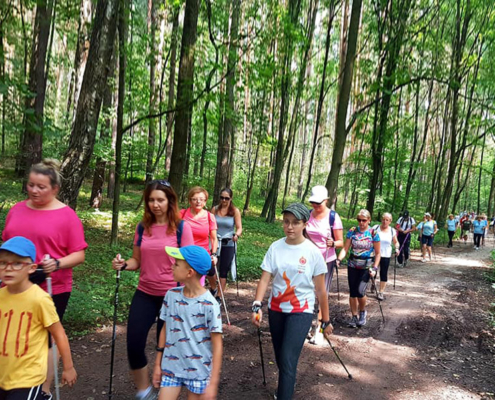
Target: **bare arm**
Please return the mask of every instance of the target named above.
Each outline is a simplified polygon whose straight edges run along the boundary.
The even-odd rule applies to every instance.
[[[59,269],[69,269],[81,264],[84,263],[85,257],[85,250],[82,250],[75,252],[68,255],[59,259],[58,258],[59,264]],[[55,259],[51,258],[47,258],[41,262],[43,269],[46,274],[49,274],[53,272],[57,269],[57,264]]]
[[[234,220],[236,229],[235,234],[236,235],[233,239],[235,242],[241,235],[243,230],[242,227],[242,223],[241,214],[238,208],[235,209]]]
[[[57,322],[48,327],[48,330],[54,339],[61,356],[63,365],[62,382],[63,384],[66,383],[71,387],[76,383],[77,379],[77,374],[74,368],[72,359],[68,340],[61,322]]]
[[[140,247],[135,245],[134,244],[132,257],[127,260],[115,258],[112,261],[112,265],[113,269],[117,270],[121,270],[125,262],[127,264],[126,269],[126,270],[130,270],[130,271],[139,269],[140,265]]]
[[[161,369],[161,364],[163,356],[163,351],[157,351],[154,368],[153,372],[152,383],[155,388],[159,388],[160,386],[162,372]],[[160,332],[158,343],[158,348],[164,348],[166,341],[166,324],[165,322]]]
[[[374,251],[375,253],[375,257],[374,268],[377,269],[380,263],[381,255],[380,256],[380,251],[381,247],[380,242],[373,242]]]
[[[255,301],[262,301],[268,287],[272,275],[268,271],[263,271],[259,282],[257,288],[255,297]],[[255,325],[259,327],[261,323],[262,319],[262,311],[261,309],[256,313],[252,313],[251,321]]]
[[[344,243],[343,238],[343,229],[333,230],[334,237],[335,235],[334,239],[328,238],[327,243],[327,247],[332,247],[339,248],[343,247]]]
[[[351,239],[346,239],[343,249],[340,252],[338,257],[338,261],[342,261],[346,256],[350,248],[351,244]]]
[[[222,334],[220,333],[211,333],[212,355],[212,366],[211,371],[210,380],[209,384],[201,398],[205,400],[212,400],[216,399],[218,391],[218,387],[220,379],[221,366],[222,366],[223,349]]]
[[[322,317],[322,321],[328,322],[330,321],[328,299],[328,295],[326,290],[325,279],[325,274],[321,274],[313,278],[315,286],[316,293],[320,307]],[[332,324],[329,324],[324,331],[325,336],[329,336],[333,332],[333,328]]]

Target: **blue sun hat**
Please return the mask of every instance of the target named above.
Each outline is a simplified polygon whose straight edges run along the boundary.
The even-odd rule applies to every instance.
[[[184,260],[197,272],[201,275],[206,275],[211,268],[211,260],[210,256],[207,251],[203,248],[195,245],[191,245],[180,248],[168,247],[170,246],[165,247],[166,253],[172,257],[176,259]]]

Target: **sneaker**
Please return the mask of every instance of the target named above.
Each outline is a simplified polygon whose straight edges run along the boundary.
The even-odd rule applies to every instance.
[[[358,326],[362,326],[366,325],[367,321],[366,316],[367,318],[367,311],[360,311],[359,315],[359,319],[357,325]]]
[[[41,391],[41,396],[42,400],[53,400],[53,397],[51,393],[47,393],[43,391]]]
[[[158,398],[158,393],[156,392],[152,389],[153,390],[149,390],[147,394],[143,396],[139,396],[137,395],[135,396],[135,400],[157,400]]]
[[[378,300],[383,301],[385,299],[383,294],[382,292],[378,292],[378,297],[377,295]]]
[[[426,258],[423,258],[422,261],[424,263],[426,263],[427,262]]]
[[[355,316],[352,316],[351,320],[349,321],[348,326],[352,328],[356,328],[358,325],[358,320],[357,316],[353,315]]]
[[[403,264],[399,263],[397,265],[398,268],[403,268]]]

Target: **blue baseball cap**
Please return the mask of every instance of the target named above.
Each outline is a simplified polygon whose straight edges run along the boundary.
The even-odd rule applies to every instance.
[[[201,275],[206,275],[211,268],[211,260],[210,256],[207,251],[203,248],[195,245],[191,245],[180,248],[168,247],[165,248],[167,254],[171,256],[176,259],[185,260],[195,271]]]
[[[27,257],[31,258],[31,261],[34,262],[36,258],[36,250],[35,246],[32,241],[20,236],[17,236],[10,239],[5,242],[0,246],[0,250],[8,251],[17,255],[21,257]]]

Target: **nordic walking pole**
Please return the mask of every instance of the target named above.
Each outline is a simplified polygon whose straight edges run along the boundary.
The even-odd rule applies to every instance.
[[[222,287],[218,270],[216,266],[216,264],[214,267],[217,279],[217,284],[220,291],[221,296],[223,305],[225,310],[227,321],[229,326],[231,325],[230,322],[228,311],[226,304],[224,295]],[[219,241],[219,253],[221,257],[221,249],[222,247],[221,242],[221,238]]]
[[[261,327],[258,327],[257,330],[259,342],[260,354],[262,370],[263,380],[263,385],[266,386],[266,378],[265,374],[264,361],[262,345],[261,336]],[[256,317],[256,320],[259,321],[259,312]]]
[[[113,375],[114,361],[115,351],[116,333],[117,315],[119,296],[120,277],[121,271],[128,267],[125,262],[121,269],[116,271],[116,284],[114,302],[113,328],[112,333],[111,356],[110,370],[109,389],[108,396],[110,400],[113,396],[112,391]],[[116,258],[120,261],[122,259],[119,253]]]
[[[235,250],[234,259],[235,257],[235,262],[236,280],[237,298],[239,297],[239,281],[237,263],[237,243],[235,240],[234,244]]]
[[[60,400],[60,392],[58,372],[58,355],[56,343],[52,335],[52,352],[53,356],[54,374],[54,380],[56,400]],[[47,290],[50,297],[53,297],[52,282],[51,274],[47,274],[46,282],[47,284]],[[44,261],[50,259],[50,257],[47,253],[44,257]]]
[[[379,306],[381,313],[384,324],[385,322],[385,320],[382,308],[381,301],[382,300],[378,299],[378,293],[375,280],[370,271],[370,277],[375,288],[375,293],[377,297]]]
[[[339,279],[338,266],[337,262],[335,262],[335,267],[337,279],[337,287],[338,297],[338,301],[340,301],[340,290]],[[329,247],[327,245],[327,248],[325,258],[325,263],[327,259],[329,251]],[[330,237],[330,236],[329,234],[327,237],[327,241]],[[330,289],[329,287],[328,289]],[[333,274],[333,271],[332,272]]]
[[[395,289],[395,276],[397,273],[397,254],[395,255],[394,270],[394,291]]]
[[[329,338],[325,335],[324,334],[325,338],[329,344],[335,355],[348,375],[348,377],[351,381],[353,379],[352,375],[351,375],[343,362],[334,346],[332,344]]]

